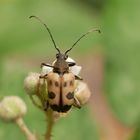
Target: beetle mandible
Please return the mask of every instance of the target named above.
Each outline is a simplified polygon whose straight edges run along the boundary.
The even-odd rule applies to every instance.
[[[84,34],[79,38],[77,40],[72,46],[71,48],[65,51],[65,53],[61,53],[54,40],[51,32],[47,25],[48,24],[43,23],[37,16],[31,16],[28,18],[35,18],[41,22],[44,25],[48,32],[50,36],[52,41],[55,48],[58,52],[56,55],[56,60],[54,64],[52,65],[47,64],[43,63],[41,64],[42,68],[44,66],[51,67],[52,69],[52,71],[42,76],[41,74],[40,78],[43,78],[47,80],[48,96],[48,100],[46,101],[45,110],[45,111],[49,108],[47,107],[51,107],[52,110],[59,112],[67,112],[73,106],[77,106],[75,107],[79,108],[81,107],[80,103],[74,94],[75,88],[75,80],[82,80],[82,78],[77,75],[75,75],[71,72],[70,72],[69,68],[77,64],[74,62],[68,62],[66,61],[68,57],[68,52],[72,50],[75,45],[84,37],[88,34],[94,31],[98,31],[100,34],[100,30],[98,29],[92,29],[87,32]]]

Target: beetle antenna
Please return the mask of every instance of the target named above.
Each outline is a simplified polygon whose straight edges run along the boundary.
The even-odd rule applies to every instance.
[[[84,37],[90,33],[96,31],[99,33],[100,33],[102,32],[98,29],[92,29],[90,30],[84,34],[73,44],[71,48],[66,51],[65,54],[66,54],[71,50],[72,50],[75,45]]]
[[[33,15],[28,18],[34,18],[38,20],[38,22],[39,20],[41,24],[42,23],[44,25],[48,32],[54,45],[54,46],[59,53],[60,53],[60,51],[58,47],[57,47],[52,35],[50,29],[48,27],[39,17]]]

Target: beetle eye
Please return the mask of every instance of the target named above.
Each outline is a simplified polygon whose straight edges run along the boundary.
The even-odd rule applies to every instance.
[[[68,57],[68,55],[65,55],[65,61]]]
[[[59,54],[56,54],[56,58],[58,59],[59,58]]]

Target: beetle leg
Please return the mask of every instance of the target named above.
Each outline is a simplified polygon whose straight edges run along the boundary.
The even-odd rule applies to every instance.
[[[74,106],[80,109],[81,107],[81,105],[79,101],[75,96],[74,98],[74,102],[73,106]]]
[[[49,107],[49,104],[48,100],[45,104],[44,111],[47,111]]]
[[[75,75],[75,80],[82,80],[84,79],[80,77],[76,75]]]
[[[71,67],[75,65],[77,64],[74,62],[68,62],[69,67]]]
[[[44,74],[46,75],[40,75],[39,78],[45,78],[46,79],[48,74]]]
[[[49,64],[41,63],[41,69],[43,66],[52,67],[53,69],[53,66]]]

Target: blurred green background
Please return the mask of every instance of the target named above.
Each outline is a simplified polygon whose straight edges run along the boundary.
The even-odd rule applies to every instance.
[[[32,130],[43,136],[46,127],[44,114],[34,107],[23,89],[23,82],[28,72],[40,72],[40,63],[43,62],[50,63],[54,60],[56,52],[48,34],[43,26],[37,21],[33,19],[31,21],[28,17],[31,15],[37,15],[46,23],[47,23],[58,45],[63,51],[69,48],[80,35],[93,27],[101,28],[102,34],[93,33],[79,42],[75,48],[70,53],[70,57],[77,59],[84,68],[84,64],[82,64],[83,57],[88,60],[89,56],[93,56],[98,48],[102,49],[105,57],[105,69],[104,92],[108,102],[114,113],[121,122],[128,126],[137,129],[131,139],[139,140],[140,138],[139,124],[140,118],[140,73],[139,75],[140,67],[140,19],[139,17],[140,13],[139,4],[140,6],[140,1],[136,0],[131,1],[131,0],[84,0],[71,1],[65,0],[39,0],[0,0],[0,96],[15,95],[22,97],[28,106],[28,112],[25,117],[25,121]],[[100,136],[98,130],[98,126],[87,105],[80,110],[74,110],[65,118],[63,118],[56,123],[53,133],[53,140],[58,140],[62,139],[71,140],[69,139],[78,140],[99,140]],[[0,140],[6,140],[15,139],[26,140],[23,135],[14,124],[6,124],[0,120]]]

